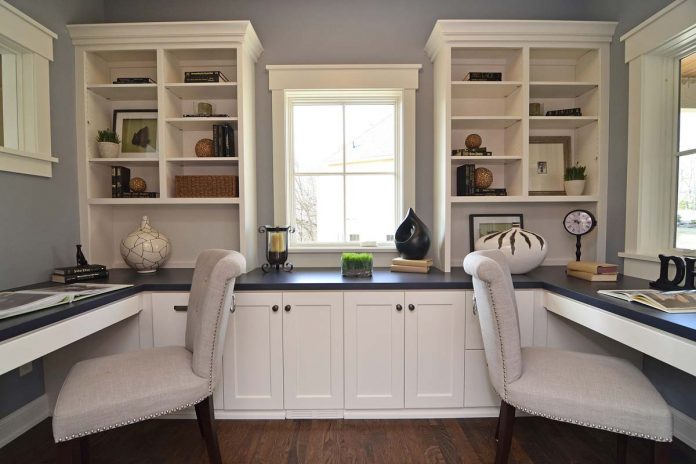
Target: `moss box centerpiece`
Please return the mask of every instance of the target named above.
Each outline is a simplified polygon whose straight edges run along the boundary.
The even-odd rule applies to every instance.
[[[342,253],[341,260],[341,268],[342,276],[347,277],[371,277],[373,268],[373,255],[370,253]]]

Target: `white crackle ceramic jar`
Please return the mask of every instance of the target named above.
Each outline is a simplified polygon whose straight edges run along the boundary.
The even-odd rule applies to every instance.
[[[504,254],[510,268],[511,274],[524,274],[539,266],[545,258],[548,250],[548,243],[539,235],[516,226],[504,231],[492,233],[481,237],[475,242],[474,250],[479,250],[498,249]]]
[[[154,272],[165,263],[169,256],[171,251],[171,245],[167,236],[152,228],[150,224],[147,216],[143,216],[140,228],[131,233],[121,241],[120,249],[121,255],[128,265],[140,273],[149,273]]]

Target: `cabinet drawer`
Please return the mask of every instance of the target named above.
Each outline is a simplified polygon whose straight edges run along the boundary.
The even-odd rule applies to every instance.
[[[189,295],[186,291],[181,293],[152,293],[152,300],[153,326],[153,343],[155,347],[164,346],[185,346],[185,338],[187,315],[185,308],[188,303]]]

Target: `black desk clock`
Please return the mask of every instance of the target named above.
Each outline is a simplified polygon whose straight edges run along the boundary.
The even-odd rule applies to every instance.
[[[564,228],[571,234],[576,236],[576,261],[580,261],[581,253],[581,237],[592,231],[596,226],[597,222],[592,213],[586,210],[579,209],[568,212],[563,221]]]

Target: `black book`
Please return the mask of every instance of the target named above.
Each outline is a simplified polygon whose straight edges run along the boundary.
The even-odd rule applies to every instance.
[[[472,188],[473,184],[473,174],[472,176],[474,165],[472,164],[465,164],[457,167],[456,178],[456,192],[457,196],[466,196],[470,195],[473,190]]]
[[[581,108],[571,108],[567,109],[555,110],[548,111],[546,112],[546,116],[582,116],[582,113]]]
[[[93,273],[99,271],[106,270],[106,266],[97,264],[91,264],[93,265],[79,266],[74,266],[55,268],[53,273],[59,275],[76,275]]]
[[[112,198],[123,198],[123,193],[130,192],[129,184],[130,180],[130,169],[122,166],[112,166]]]
[[[109,278],[109,271],[105,269],[95,272],[76,275],[67,275],[53,274],[51,278],[52,282],[62,283],[66,284],[96,279]]]
[[[121,77],[112,82],[115,84],[139,84],[156,83],[154,80],[148,77]]]
[[[218,137],[219,139],[218,129],[218,125],[213,124],[215,125],[212,126],[213,130],[213,156],[216,156],[215,157],[219,156],[218,149],[219,142]]]
[[[505,188],[496,188],[492,189],[488,188],[487,189],[475,188],[473,195],[478,196],[507,196],[507,192]]]
[[[228,82],[227,78],[222,72],[218,71],[189,71],[184,73],[184,83],[211,82]]]
[[[123,192],[122,194],[122,198],[158,198],[159,196],[159,192]]]
[[[227,157],[228,156],[233,157],[237,157],[236,151],[234,131],[234,126],[228,124],[226,127],[227,127],[227,146],[229,150]]]
[[[469,72],[464,76],[464,81],[502,81],[502,72]]]

